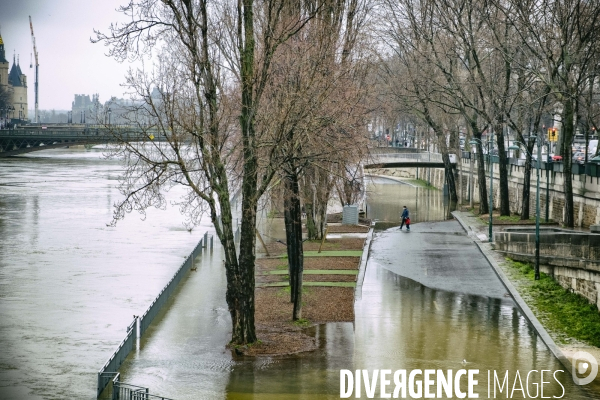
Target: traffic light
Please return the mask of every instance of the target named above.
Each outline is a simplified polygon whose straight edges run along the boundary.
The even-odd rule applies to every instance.
[[[548,141],[553,142],[557,142],[558,140],[558,132],[557,128],[548,128]]]

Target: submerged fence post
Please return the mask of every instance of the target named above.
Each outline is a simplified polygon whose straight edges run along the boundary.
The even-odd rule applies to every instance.
[[[206,250],[207,246],[208,236],[208,232],[205,232],[203,242],[203,246]]]

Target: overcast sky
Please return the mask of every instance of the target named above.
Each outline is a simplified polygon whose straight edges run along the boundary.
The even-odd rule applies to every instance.
[[[34,31],[39,59],[39,109],[70,109],[75,94],[99,94],[102,104],[112,96],[123,97],[124,90],[120,85],[124,80],[124,75],[131,64],[117,62],[113,59],[105,56],[107,49],[103,44],[91,44],[90,39],[93,35],[93,28],[107,32],[111,22],[122,20],[122,15],[114,10],[120,5],[128,4],[128,0],[0,0],[0,31],[5,45],[6,57],[11,68],[14,54],[20,55],[21,71],[27,75],[29,109],[34,109],[34,68],[29,67],[33,50],[28,16],[32,17]]]

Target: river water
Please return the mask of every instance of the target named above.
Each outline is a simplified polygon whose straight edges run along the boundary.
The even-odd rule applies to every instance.
[[[164,211],[152,209],[144,222],[139,214],[130,214],[114,228],[106,225],[111,222],[114,202],[121,198],[116,186],[120,168],[119,163],[102,159],[102,150],[70,149],[40,151],[26,157],[2,159],[0,165],[0,326],[0,399],[74,398],[83,399],[95,397],[96,374],[124,337],[126,328],[134,315],[141,315],[191,251],[209,225],[199,227],[190,233],[184,227],[177,207],[169,207]],[[172,193],[171,200],[177,200],[177,193]]]
[[[287,357],[241,358],[224,349],[230,334],[230,322],[224,298],[225,278],[218,244],[213,253],[204,254],[197,272],[191,272],[140,343],[140,348],[129,357],[122,369],[124,381],[151,388],[151,392],[177,399],[339,399],[341,369],[392,369],[480,369],[480,398],[486,398],[486,371],[510,372],[511,385],[517,371],[562,369],[497,282],[485,275],[481,279],[489,290],[481,292],[479,285],[460,287],[461,277],[489,273],[482,261],[463,262],[482,256],[472,251],[473,246],[452,221],[441,222],[446,214],[440,192],[403,185],[387,180],[374,180],[369,186],[368,212],[373,219],[397,221],[402,205],[408,205],[414,225],[411,234],[390,230],[376,234],[362,289],[357,298],[355,323],[331,323],[312,328],[320,344],[319,351]],[[97,372],[122,339],[133,314],[141,315],[207,229],[208,223],[189,233],[184,228],[177,207],[151,211],[145,221],[132,214],[114,228],[106,226],[112,215],[112,204],[121,197],[116,188],[119,164],[102,159],[100,150],[66,149],[34,153],[30,156],[1,161],[0,177],[0,399],[94,399]],[[600,398],[596,393],[581,390],[561,377],[568,399]],[[561,395],[560,386],[550,383],[544,396]],[[449,253],[441,269],[437,251]],[[280,227],[269,232],[270,237],[284,236]],[[408,247],[410,254],[393,252]],[[523,398],[518,390],[512,398]]]

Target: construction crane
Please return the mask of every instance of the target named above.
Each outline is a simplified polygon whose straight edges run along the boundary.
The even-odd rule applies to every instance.
[[[39,124],[38,103],[38,85],[39,71],[38,52],[37,52],[35,39],[31,16],[29,18],[31,33],[33,49],[35,60],[35,122]],[[31,69],[31,63],[30,66]]]

